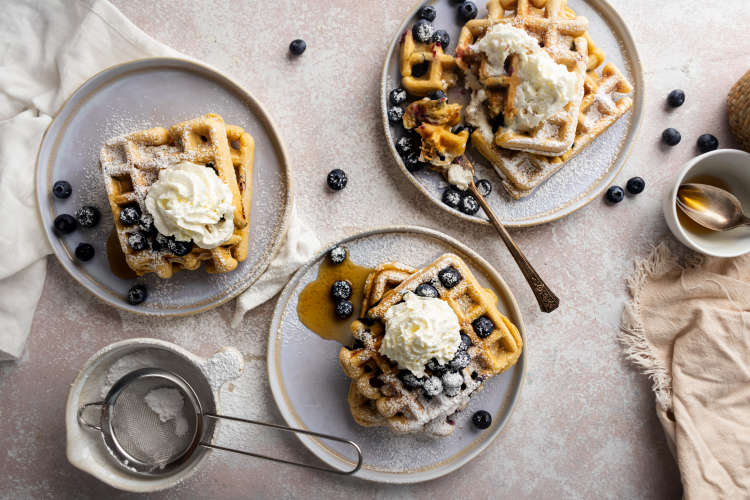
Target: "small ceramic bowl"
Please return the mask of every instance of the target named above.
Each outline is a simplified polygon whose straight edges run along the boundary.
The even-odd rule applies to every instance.
[[[691,182],[710,184],[730,191],[739,199],[746,213],[750,212],[750,154],[741,150],[723,149],[703,154],[691,160],[685,164],[665,198],[663,204],[663,211],[668,226],[676,238],[691,249],[704,254],[719,257],[734,257],[750,252],[750,226],[744,226],[725,231],[711,231],[700,226],[687,217],[677,206],[676,199],[678,189],[681,184]]]

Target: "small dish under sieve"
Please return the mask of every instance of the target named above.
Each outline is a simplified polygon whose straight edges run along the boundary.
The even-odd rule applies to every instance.
[[[195,391],[186,380],[174,373],[162,369],[146,368],[130,372],[115,383],[101,402],[86,403],[79,408],[77,415],[79,424],[100,432],[108,450],[122,468],[133,473],[145,476],[165,476],[181,469],[199,447],[211,448],[302,467],[344,475],[354,474],[360,469],[363,459],[361,450],[355,442],[338,437],[274,424],[204,412],[201,402]],[[204,440],[205,430],[213,426],[212,420],[228,420],[327,439],[344,443],[353,447],[357,455],[357,465],[351,470],[342,470],[297,462],[216,445]],[[173,389],[179,392],[183,403],[178,415],[174,415],[165,421],[146,403],[146,395],[158,389]],[[87,421],[86,414],[93,408],[100,408],[98,423]]]

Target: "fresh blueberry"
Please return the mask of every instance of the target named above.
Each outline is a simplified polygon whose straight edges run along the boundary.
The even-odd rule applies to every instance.
[[[490,182],[486,179],[482,179],[478,181],[477,180],[476,185],[477,189],[482,196],[486,197],[490,195],[492,191],[492,186]]]
[[[422,297],[435,298],[439,298],[439,293],[435,287],[428,283],[421,283],[415,290],[415,294]]]
[[[466,350],[473,345],[470,337],[466,334],[464,333],[460,333],[461,342],[459,345],[459,349],[464,350]]]
[[[141,232],[136,232],[129,235],[127,239],[129,245],[133,250],[138,251],[144,250],[149,248],[148,240],[146,234]]]
[[[396,142],[396,149],[400,156],[403,158],[407,157],[410,154],[417,151],[418,146],[417,145],[414,137],[410,136],[401,136]]]
[[[485,429],[489,428],[492,422],[492,417],[490,413],[484,410],[478,410],[472,417],[472,421],[475,426],[480,429]]]
[[[413,152],[408,155],[404,160],[405,166],[409,172],[414,172],[419,170],[424,167],[425,163],[420,160],[419,157],[420,156],[418,152]]]
[[[397,106],[402,104],[406,102],[407,96],[405,89],[399,87],[392,90],[389,94],[389,100],[392,105]]]
[[[413,25],[412,30],[412,36],[414,40],[420,43],[426,44],[431,43],[434,33],[434,29],[432,25],[429,21],[423,19],[418,21]]]
[[[671,91],[668,95],[667,100],[669,106],[674,107],[679,107],[684,103],[685,99],[685,92],[679,89],[676,89]]]
[[[468,215],[472,215],[476,214],[479,210],[480,206],[477,200],[473,195],[467,194],[461,200],[459,206],[459,210],[464,213]]]
[[[388,109],[387,113],[389,122],[395,124],[401,123],[402,119],[403,119],[404,111],[401,107],[397,106],[393,106]]]
[[[611,186],[606,192],[605,199],[610,203],[615,204],[621,202],[624,198],[624,190],[619,186]]]
[[[137,305],[145,301],[148,295],[147,289],[144,285],[138,284],[130,288],[127,294],[127,302],[132,305]]]
[[[450,397],[454,397],[460,392],[461,386],[463,383],[463,378],[460,373],[454,372],[446,372],[441,378],[441,382],[443,386],[446,396]]]
[[[448,369],[446,365],[439,364],[436,358],[431,358],[425,366],[435,375],[440,376],[444,374]]]
[[[412,66],[412,76],[416,78],[422,77],[425,73],[426,74],[429,68],[429,62],[426,61],[419,63]]]
[[[193,241],[181,241],[177,240],[173,237],[167,238],[167,244],[168,250],[172,253],[177,256],[184,256],[188,254],[193,248]]]
[[[461,203],[463,196],[461,192],[456,189],[452,187],[448,187],[443,193],[442,198],[443,203],[452,208],[457,209]]]
[[[75,250],[75,255],[78,260],[85,262],[91,260],[94,256],[95,252],[94,248],[91,244],[87,243],[79,243]]]
[[[458,8],[457,15],[458,13],[458,18],[461,23],[465,23],[472,19],[476,18],[478,13],[477,7],[474,2],[468,1],[464,1]]]
[[[462,277],[458,270],[451,266],[441,270],[438,274],[438,277],[440,281],[445,288],[450,289],[454,287],[461,281]]]
[[[416,377],[411,371],[407,370],[401,370],[398,374],[398,378],[402,381],[403,385],[408,389],[416,389],[422,386],[425,379]]]
[[[466,367],[469,363],[471,359],[469,353],[465,350],[459,349],[456,353],[453,359],[448,363],[449,369],[455,372],[459,371]]]
[[[289,48],[290,52],[294,55],[298,56],[302,54],[306,49],[306,42],[301,39],[295,39],[290,43]]]
[[[433,6],[429,5],[424,5],[418,10],[417,15],[419,18],[431,22],[435,19],[437,14],[436,10]]]
[[[640,177],[633,177],[627,181],[626,188],[628,192],[634,195],[641,193],[645,187],[645,181]]]
[[[424,381],[423,386],[424,391],[427,396],[433,397],[439,395],[443,390],[443,385],[441,379],[436,376],[431,376]]]
[[[344,189],[346,187],[348,180],[346,173],[340,169],[333,169],[328,173],[327,178],[327,183],[330,189],[337,191]]]
[[[128,226],[137,224],[141,216],[141,209],[136,205],[126,207],[121,210],[119,219],[121,224]]]
[[[714,135],[710,134],[704,134],[698,137],[697,146],[700,152],[704,153],[718,149],[719,145],[718,139]]]
[[[433,36],[433,42],[440,44],[443,50],[447,49],[450,43],[450,37],[447,31],[443,30],[436,30]]]
[[[335,314],[337,318],[342,319],[347,319],[352,315],[353,311],[353,305],[350,301],[346,300],[341,300],[336,303],[335,308]]]
[[[77,222],[75,218],[68,214],[61,214],[56,217],[54,221],[54,228],[59,232],[63,234],[68,234],[74,231],[77,227]]]
[[[335,264],[339,264],[343,263],[347,256],[347,249],[345,246],[337,245],[331,249],[328,253],[328,257],[331,263]]]
[[[72,192],[72,187],[67,181],[61,180],[55,182],[53,186],[52,191],[55,197],[62,199],[66,199],[70,196]]]
[[[429,94],[429,98],[432,100],[439,100],[446,99],[447,97],[444,91],[440,90],[438,90]]]
[[[99,221],[101,216],[100,211],[96,207],[90,206],[84,206],[77,210],[76,214],[76,218],[80,226],[87,228],[91,228],[97,225]]]
[[[330,290],[331,297],[336,300],[347,300],[351,297],[352,293],[352,287],[350,282],[345,280],[339,280],[334,282]]]
[[[169,237],[166,236],[160,233],[158,233],[152,238],[152,242],[151,246],[154,251],[161,251],[169,249]]]
[[[495,326],[491,319],[486,316],[480,316],[472,322],[472,326],[474,330],[478,337],[483,338],[489,337],[494,330]]]
[[[139,229],[144,232],[150,234],[155,234],[156,230],[153,217],[151,214],[145,213],[140,217],[139,222]]]
[[[668,128],[663,131],[662,136],[662,142],[670,146],[674,146],[678,144],[681,140],[681,134],[676,129],[672,128]]]

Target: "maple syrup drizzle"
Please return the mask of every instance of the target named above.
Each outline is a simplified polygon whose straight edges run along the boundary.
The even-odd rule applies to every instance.
[[[119,278],[124,279],[132,279],[138,276],[128,265],[126,261],[125,256],[122,250],[118,236],[114,229],[108,238],[106,246],[108,262],[112,273]]]
[[[677,217],[680,224],[683,228],[692,233],[698,235],[708,235],[716,232],[699,224],[688,216],[677,206]],[[696,183],[709,185],[723,189],[731,193],[732,191],[726,182],[719,178],[708,174],[701,174],[703,175],[698,175],[684,181],[684,183]]]

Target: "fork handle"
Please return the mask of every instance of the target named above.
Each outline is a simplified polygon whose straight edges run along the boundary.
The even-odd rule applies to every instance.
[[[470,190],[481,206],[503,241],[516,262],[531,288],[537,300],[542,311],[548,313],[559,307],[559,299],[546,284],[526,258],[482,195],[478,191],[474,182],[472,181],[469,186]]]

